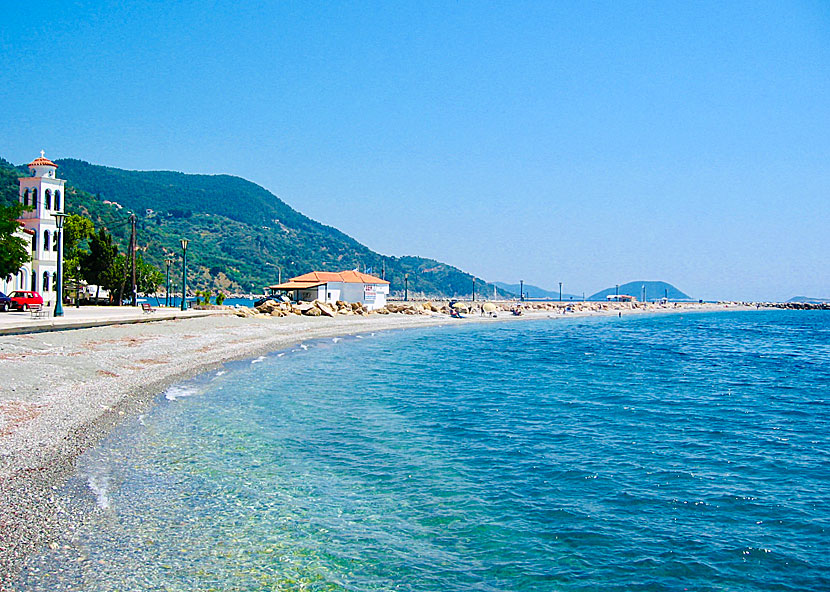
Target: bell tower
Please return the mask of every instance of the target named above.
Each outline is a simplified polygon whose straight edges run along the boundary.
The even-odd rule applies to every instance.
[[[59,244],[62,248],[62,235],[58,231],[53,213],[63,213],[65,196],[64,191],[65,180],[56,178],[57,165],[45,157],[45,153],[41,150],[41,156],[33,160],[28,166],[31,176],[19,178],[19,200],[22,205],[32,210],[23,212],[20,221],[32,237],[31,252],[32,259],[30,289],[41,293],[45,303],[55,304],[56,300],[57,265]]]

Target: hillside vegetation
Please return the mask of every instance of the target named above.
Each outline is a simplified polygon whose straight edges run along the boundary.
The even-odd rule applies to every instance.
[[[244,292],[261,292],[266,285],[276,283],[281,272],[282,280],[314,270],[339,271],[356,268],[380,276],[384,268],[393,293],[404,293],[404,274],[409,274],[409,297],[422,296],[469,297],[472,291],[473,276],[439,261],[412,256],[396,257],[380,255],[336,229],[308,218],[265,189],[242,178],[226,175],[195,175],[166,171],[132,171],[97,165],[74,159],[56,160],[59,177],[67,180],[66,207],[68,212],[87,215],[98,225],[109,229],[121,249],[127,246],[129,211],[137,215],[137,242],[146,261],[164,270],[164,259],[169,256],[175,260],[174,268],[178,270],[181,238],[191,239],[188,249],[189,282],[195,287]],[[17,200],[17,175],[26,173],[25,166],[15,167],[3,160],[0,164],[0,201]],[[476,278],[476,292],[493,294],[493,285]],[[499,297],[507,295],[504,290],[498,290]]]

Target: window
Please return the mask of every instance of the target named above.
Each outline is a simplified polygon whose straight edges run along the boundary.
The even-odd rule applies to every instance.
[[[29,190],[30,189],[26,188],[23,195],[23,205],[28,207],[29,203]]]
[[[45,251],[49,251],[50,249],[50,234],[48,230],[44,230],[44,237],[43,250]]]
[[[56,230],[53,235],[53,249],[56,253],[57,252],[59,248],[60,232]]]
[[[31,276],[31,290],[33,291],[37,291],[37,276],[36,272],[32,269]]]
[[[35,208],[37,208],[37,188],[33,188],[32,191],[32,203],[31,205]]]
[[[37,247],[37,235],[33,235],[32,238],[32,242],[31,247],[32,253],[36,253]]]
[[[50,188],[45,191],[44,202],[44,206],[46,210],[51,209],[51,198],[52,194]]]
[[[42,291],[44,292],[48,292],[50,290],[49,285],[50,287],[49,281],[50,275],[48,271],[44,271],[43,274],[43,282],[42,287],[43,287]]]
[[[56,210],[60,210],[61,208],[61,192],[58,190],[56,190],[54,196],[55,196],[54,203],[54,209]]]
[[[57,272],[55,271],[56,272],[52,272],[52,285],[55,287],[53,288],[56,292],[57,290],[58,285],[57,282]]]

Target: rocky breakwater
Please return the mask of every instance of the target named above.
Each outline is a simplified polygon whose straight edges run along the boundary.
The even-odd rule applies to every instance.
[[[283,317],[292,315],[312,317],[359,316],[394,314],[404,314],[411,315],[420,314],[424,315],[442,313],[449,314],[449,305],[435,305],[429,302],[419,303],[391,303],[381,308],[370,310],[361,303],[351,303],[339,301],[333,304],[316,300],[312,302],[286,303],[273,300],[269,300],[253,308],[238,308],[235,313],[238,317],[260,317],[264,316]]]
[[[830,302],[785,302],[783,303],[742,303],[746,306],[754,306],[760,308],[771,308],[795,310],[830,310]]]

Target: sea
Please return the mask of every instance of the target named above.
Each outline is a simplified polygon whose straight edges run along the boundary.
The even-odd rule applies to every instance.
[[[63,507],[77,516],[48,548],[28,559],[17,583],[21,590],[123,590],[518,591],[813,591],[830,589],[830,313],[819,311],[763,311],[667,314],[483,323],[372,333],[309,342],[262,357],[236,362],[167,389],[149,412],[126,421],[78,460],[76,473],[58,493]]]

